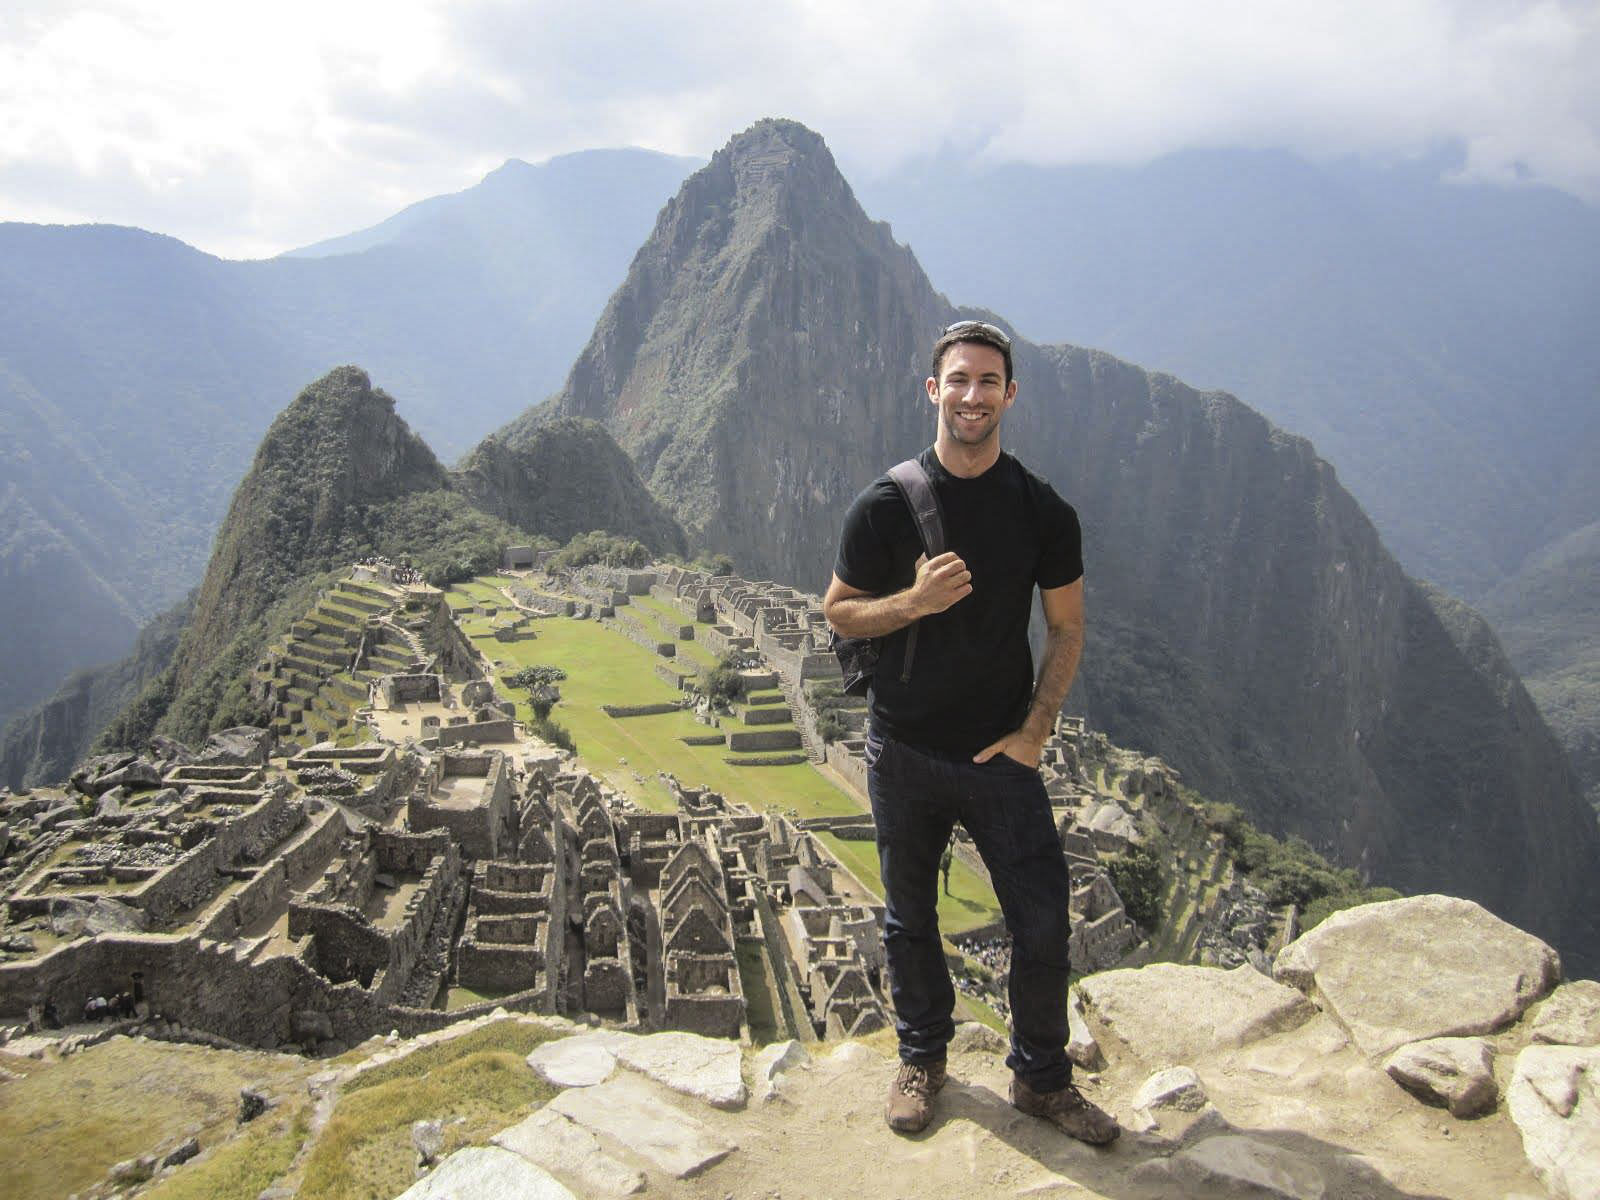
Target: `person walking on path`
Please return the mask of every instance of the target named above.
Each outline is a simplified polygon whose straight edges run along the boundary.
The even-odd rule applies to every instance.
[[[925,391],[937,414],[936,441],[918,457],[939,504],[947,550],[927,559],[915,517],[890,475],[881,476],[856,497],[847,514],[823,614],[840,637],[879,639],[865,754],[886,907],[885,944],[901,1061],[885,1107],[888,1126],[902,1134],[926,1129],[946,1076],[946,1049],[954,1030],[954,994],[937,923],[937,873],[957,820],[968,831],[991,877],[1013,947],[1009,984],[1011,1101],[1021,1111],[1047,1119],[1075,1138],[1101,1145],[1119,1136],[1118,1123],[1077,1090],[1066,1058],[1069,876],[1038,764],[1077,668],[1083,640],[1083,573],[1078,515],[1046,482],[1000,448],[1000,423],[1017,396],[1009,335],[992,324],[965,320],[948,327],[935,343]],[[1036,679],[1027,633],[1035,586],[1040,594],[1048,634]]]
[[[951,839],[946,845],[940,860],[940,871],[943,878],[943,890],[945,895],[950,895],[950,873],[952,865],[953,856],[954,838],[952,833]]]

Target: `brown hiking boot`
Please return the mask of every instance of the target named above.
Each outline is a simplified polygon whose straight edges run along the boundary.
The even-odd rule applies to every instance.
[[[1093,1145],[1104,1145],[1115,1140],[1121,1131],[1115,1118],[1091,1102],[1070,1081],[1062,1090],[1038,1093],[1014,1075],[1011,1086],[1011,1102],[1019,1111],[1046,1119],[1072,1137]]]
[[[925,1129],[931,1120],[933,1112],[933,1097],[946,1083],[946,1064],[943,1059],[932,1063],[902,1063],[891,1087],[886,1108],[886,1119],[890,1128],[900,1133],[915,1133]]]

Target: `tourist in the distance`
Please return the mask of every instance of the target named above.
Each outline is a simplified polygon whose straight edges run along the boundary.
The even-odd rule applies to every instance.
[[[1000,449],[1000,423],[1017,396],[1009,336],[993,325],[969,321],[950,326],[935,343],[926,391],[937,413],[936,443],[918,457],[940,503],[947,551],[927,560],[911,510],[887,474],[858,495],[848,513],[823,612],[840,636],[881,638],[865,757],[887,909],[885,941],[902,1063],[889,1092],[886,1119],[896,1132],[925,1129],[946,1076],[946,1047],[953,1033],[954,992],[941,945],[936,912],[938,868],[956,820],[966,828],[989,872],[1013,943],[1010,975],[1012,1104],[1089,1143],[1104,1144],[1119,1135],[1118,1123],[1076,1089],[1067,1055],[1068,873],[1038,764],[1077,667],[1083,636],[1081,537],[1077,514],[1047,483]],[[1036,584],[1042,597],[1048,637],[1036,681],[1026,631]],[[910,672],[904,671],[908,632],[918,631]]]

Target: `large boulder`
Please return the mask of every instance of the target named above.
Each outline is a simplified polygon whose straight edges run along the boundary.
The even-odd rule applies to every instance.
[[[83,926],[83,931],[89,934],[143,932],[148,926],[146,914],[141,910],[120,901],[106,897],[101,897],[95,901]]]
[[[275,746],[275,736],[270,730],[249,726],[239,726],[220,731],[209,736],[197,756],[197,761],[205,765],[258,766],[267,762]]]
[[[1518,1055],[1507,1094],[1507,1107],[1522,1137],[1525,1155],[1538,1178],[1557,1200],[1593,1200],[1600,1195],[1600,1047],[1530,1045]]]
[[[194,753],[186,744],[165,735],[153,735],[148,744],[149,755],[157,761],[170,767],[191,763],[194,759]]]
[[[616,1050],[621,1045],[636,1039],[640,1035],[602,1030],[556,1039],[539,1045],[526,1058],[528,1065],[545,1081],[557,1087],[583,1087],[595,1085],[610,1077],[616,1067]]]
[[[1373,1056],[1385,1055],[1408,1043],[1438,1037],[1486,1034],[1512,1023],[1560,980],[1561,965],[1557,952],[1543,941],[1509,924],[1472,901],[1441,895],[1427,895],[1365,905],[1339,912],[1283,949],[1275,960],[1274,977],[1311,996],[1349,1030],[1360,1049]]]
[[[1143,967],[1105,971],[1086,977],[1077,985],[1088,1011],[1143,1060],[1168,1062],[1191,1060],[1220,1049],[1236,1048],[1302,1024],[1316,1013],[1313,1005],[1296,990],[1274,982],[1247,965],[1233,969],[1154,963]]]
[[[94,909],[93,903],[75,898],[59,897],[51,899],[48,914],[48,920],[51,934],[57,938],[70,939],[84,932],[85,926]]]
[[[157,786],[161,783],[161,773],[156,765],[136,755],[123,753],[96,756],[89,759],[71,776],[71,787],[94,798],[119,786],[134,788]]]
[[[606,1153],[593,1133],[549,1108],[536,1111],[520,1123],[501,1131],[491,1139],[493,1144],[518,1154],[560,1177],[573,1180],[587,1197],[628,1196],[644,1190],[647,1183],[643,1173]]]
[[[1237,1200],[1247,1197],[1272,1198],[1276,1200],[1321,1200],[1326,1193],[1326,1182],[1314,1161],[1280,1147],[1260,1140],[1234,1134],[1210,1136],[1163,1162],[1157,1160],[1150,1165],[1157,1170],[1135,1172],[1152,1183],[1163,1173],[1177,1185],[1168,1193],[1195,1199],[1215,1197]]]

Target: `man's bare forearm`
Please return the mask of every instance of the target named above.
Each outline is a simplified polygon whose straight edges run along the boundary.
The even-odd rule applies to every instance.
[[[1020,732],[1032,742],[1042,745],[1050,736],[1058,714],[1076,673],[1083,645],[1083,625],[1077,622],[1048,629],[1042,667],[1037,681],[1032,702]]]
[[[884,596],[859,596],[837,599],[829,605],[825,614],[832,628],[842,637],[881,637],[897,631],[926,615],[917,607],[913,589],[908,589]]]

